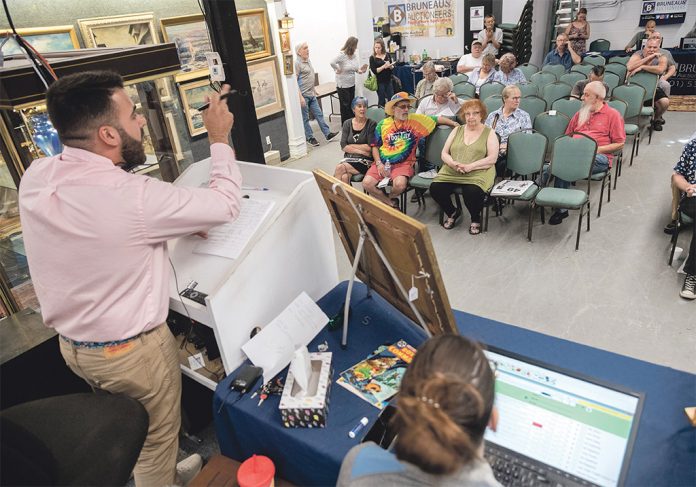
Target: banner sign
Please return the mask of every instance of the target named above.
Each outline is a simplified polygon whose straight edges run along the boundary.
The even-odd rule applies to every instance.
[[[404,37],[454,37],[455,9],[455,0],[429,0],[405,2],[397,0],[387,0],[386,4],[391,32],[401,33]]]
[[[644,26],[648,20],[654,20],[657,25],[683,23],[686,15],[688,0],[642,0],[642,6],[639,26]]]
[[[691,50],[678,49],[670,49],[677,65],[677,73],[668,80],[671,86],[671,95],[696,95],[696,56],[694,56],[695,51]]]

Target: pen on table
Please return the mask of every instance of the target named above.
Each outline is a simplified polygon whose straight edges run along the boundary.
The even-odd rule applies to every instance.
[[[367,417],[363,417],[358,424],[349,431],[348,436],[351,438],[355,438],[357,434],[361,430],[367,425],[369,421]]]
[[[258,191],[269,191],[269,188],[265,187],[253,186],[245,186],[243,185],[241,189],[243,190]]]
[[[220,100],[224,100],[230,96],[238,93],[237,90],[232,89],[227,93],[224,94],[220,96]],[[197,108],[198,111],[201,112],[207,109],[210,105],[210,103],[209,102]]]

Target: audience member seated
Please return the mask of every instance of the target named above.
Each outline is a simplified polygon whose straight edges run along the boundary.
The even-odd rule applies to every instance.
[[[625,49],[626,52],[641,50],[643,47],[643,41],[649,39],[651,34],[653,33],[656,27],[656,23],[655,20],[648,20],[645,26],[643,31],[636,33],[626,46]]]
[[[457,73],[469,73],[476,68],[481,66],[483,57],[482,48],[482,42],[475,38],[471,45],[471,53],[463,55],[458,62],[457,67]]]
[[[670,186],[672,195],[671,210],[671,219],[669,223],[664,227],[664,233],[672,235],[676,229],[676,225],[678,217],[679,205],[682,194],[682,192],[676,187],[675,182],[673,177]],[[688,142],[693,141],[696,137],[696,131],[690,137]]]
[[[417,84],[415,92],[415,97],[418,99],[422,98],[433,93],[433,84],[438,77],[436,71],[435,65],[432,61],[428,61],[423,65],[422,70],[424,78]]]
[[[587,84],[582,97],[583,106],[571,119],[565,133],[570,134],[574,132],[578,132],[593,138],[597,144],[597,150],[594,163],[591,170],[592,174],[606,171],[611,167],[612,157],[611,153],[623,147],[625,140],[625,131],[623,119],[618,111],[612,108],[605,103],[606,91],[601,82],[594,81]],[[564,209],[558,209],[549,220],[549,224],[554,225],[560,224],[568,215],[568,211]],[[556,178],[554,187],[563,188],[569,188],[569,182]]]
[[[577,64],[581,63],[581,58],[579,54],[575,52],[568,40],[568,36],[563,32],[556,37],[556,47],[547,53],[542,66],[549,65],[563,65],[566,71],[568,71],[572,68],[573,64]]]
[[[462,197],[471,217],[469,233],[473,235],[479,234],[481,230],[481,218],[485,196],[494,184],[495,176],[495,163],[498,157],[499,145],[497,136],[492,129],[483,125],[486,115],[486,107],[479,99],[464,101],[458,115],[466,123],[453,130],[444,145],[441,156],[444,164],[430,186],[430,194],[444,212],[443,227],[448,230],[453,228],[462,212],[453,205],[451,195],[458,189],[462,190]]]
[[[366,117],[368,102],[366,98],[357,95],[352,102],[352,109],[355,116],[344,123],[342,128],[341,145],[346,160],[339,163],[336,167],[334,177],[349,185],[352,177],[358,174],[365,174],[373,161],[372,150],[370,143],[374,136],[376,122]]]
[[[692,138],[685,146],[680,159],[674,169],[674,173],[672,176],[672,183],[677,189],[685,194],[680,205],[680,210],[693,219],[696,219],[696,139]],[[696,224],[692,231],[692,236],[687,260],[684,266],[684,270],[686,275],[680,296],[691,300],[696,299]]]
[[[606,98],[609,99],[610,97],[610,92],[609,87],[604,81],[605,67],[601,65],[597,65],[592,68],[589,74],[589,79],[580,80],[576,82],[571,92],[571,96],[578,98],[581,98],[585,87],[588,83],[593,81],[597,81],[601,82],[604,86],[606,93]]]
[[[677,73],[677,65],[670,51],[659,47],[659,51],[667,60],[667,71],[658,79],[658,86],[666,95],[669,99],[671,92],[671,85],[668,80]],[[659,42],[662,46],[662,37],[660,32],[654,31],[650,37],[651,39],[656,38]],[[663,116],[655,120],[664,125],[665,122]]]
[[[483,53],[485,54],[490,53],[497,57],[503,38],[503,34],[502,29],[495,27],[495,17],[492,15],[486,15],[484,18],[484,29],[478,32],[477,38],[481,43],[483,47]]]
[[[385,112],[388,116],[377,124],[375,131],[375,137],[371,143],[374,162],[376,163],[369,168],[363,181],[363,186],[366,191],[380,201],[395,208],[399,207],[398,197],[406,190],[408,179],[414,175],[414,164],[416,160],[416,150],[420,141],[425,139],[435,128],[437,124],[442,124],[457,127],[457,123],[445,117],[440,116],[436,117],[417,114],[409,114],[409,110],[415,99],[405,92],[399,92],[385,105]],[[383,178],[390,178],[392,185],[390,197],[385,194],[377,185]],[[385,167],[385,163],[391,164],[389,169]]]
[[[570,46],[574,52],[581,56],[587,51],[586,46],[586,41],[590,36],[590,26],[586,19],[587,19],[587,9],[583,7],[578,10],[575,20],[568,25],[565,31],[566,36],[568,37]]]
[[[497,429],[498,413],[494,403],[495,376],[481,347],[462,336],[446,334],[432,337],[420,347],[404,375],[398,397],[398,407],[394,420],[390,425],[397,433],[393,451],[384,450],[371,441],[353,447],[343,461],[337,483],[338,487],[398,486],[408,487],[435,486],[456,486],[501,487],[494,477],[490,464],[483,458],[485,428]]]
[[[496,59],[491,53],[482,56],[482,62],[480,67],[474,69],[469,76],[469,82],[473,84],[476,88],[476,94],[479,94],[481,85],[490,80],[495,71]]]
[[[499,59],[499,70],[494,72],[491,77],[491,81],[497,81],[507,86],[511,84],[524,83],[527,81],[522,71],[516,68],[517,61],[515,55],[511,53],[506,53]]]
[[[457,98],[456,94],[452,92],[453,84],[449,78],[438,78],[433,85],[433,94],[420,100],[416,113],[434,116],[441,115],[443,116],[454,117],[461,105],[461,101]]]
[[[638,51],[631,56],[627,64],[628,73],[626,81],[630,81],[630,77],[641,71],[652,73],[661,76],[667,71],[667,58],[660,53],[659,48],[660,41],[654,38],[648,40],[643,50]],[[669,99],[666,93],[658,86],[655,93],[654,102],[655,114],[652,126],[653,130],[661,131],[664,120],[662,116],[667,110],[669,106]]]
[[[504,88],[502,92],[503,103],[502,107],[490,113],[486,119],[485,125],[493,129],[500,137],[500,144],[498,157],[495,165],[496,169],[496,175],[503,178],[506,167],[507,147],[507,141],[510,134],[525,129],[532,129],[532,122],[528,113],[520,109],[521,93],[520,89],[516,85],[511,85]]]

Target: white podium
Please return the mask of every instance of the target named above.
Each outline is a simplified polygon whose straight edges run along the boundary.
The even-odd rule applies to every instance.
[[[236,259],[193,253],[194,248],[202,239],[189,235],[169,242],[169,252],[178,280],[178,291],[172,274],[170,286],[170,309],[212,328],[219,348],[225,372],[229,373],[240,365],[245,357],[240,347],[249,339],[251,330],[256,326],[263,327],[274,318],[303,291],[316,301],[338,283],[338,276],[331,218],[312,174],[308,172],[249,163],[239,162],[244,187],[266,187],[268,191],[242,190],[249,198],[271,200],[275,202],[271,212]],[[200,187],[209,181],[210,158],[189,166],[174,183],[175,185]],[[191,281],[198,282],[196,290],[207,294],[204,305],[180,296],[179,292]],[[217,385],[215,381],[182,364],[182,372],[213,390]]]

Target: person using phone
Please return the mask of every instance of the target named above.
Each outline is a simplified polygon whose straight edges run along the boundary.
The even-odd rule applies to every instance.
[[[563,32],[556,37],[556,47],[547,53],[542,66],[549,65],[563,65],[566,71],[568,71],[572,68],[573,64],[578,64],[582,62],[580,55],[574,51],[572,46],[569,42],[568,36]]]
[[[420,347],[403,378],[397,401],[397,410],[391,425],[397,435],[391,451],[384,450],[372,442],[363,443],[351,449],[343,461],[337,483],[337,487],[364,487],[378,485],[397,485],[406,487],[470,485],[500,487],[490,466],[483,457],[484,443],[483,436],[487,427],[496,430],[499,415],[494,405],[495,377],[488,360],[480,346],[463,336],[446,334],[432,337]]]

